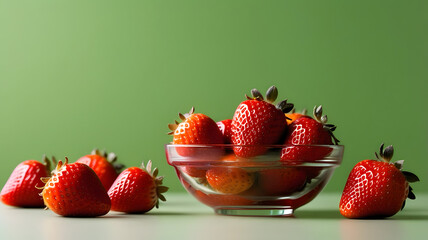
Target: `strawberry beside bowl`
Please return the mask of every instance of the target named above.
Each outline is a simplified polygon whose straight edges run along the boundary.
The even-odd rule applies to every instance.
[[[225,144],[193,145],[188,144],[167,144],[165,147],[168,164],[174,167],[179,179],[186,190],[204,204],[213,208],[217,214],[228,215],[257,216],[293,216],[294,210],[312,201],[321,191],[329,181],[334,171],[342,162],[344,149],[344,145],[290,145],[248,146]],[[236,156],[234,152],[239,152],[242,148],[255,149],[260,155],[246,158]]]

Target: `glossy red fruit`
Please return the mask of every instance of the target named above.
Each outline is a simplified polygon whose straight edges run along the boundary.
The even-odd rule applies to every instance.
[[[260,189],[264,194],[269,195],[285,195],[290,194],[294,192],[302,190],[306,183],[307,179],[307,175],[306,171],[296,168],[291,167],[289,168],[284,168],[266,169],[259,171],[258,181],[258,185]]]
[[[191,177],[201,179],[205,179],[206,173],[206,169],[202,167],[198,166],[181,166],[181,171],[182,171]]]
[[[232,119],[227,119],[217,122],[217,124],[223,136],[223,143],[226,144],[231,144],[232,142],[232,133],[231,129]]]
[[[112,204],[111,210],[128,213],[144,213],[149,211],[154,207],[158,208],[159,204],[159,200],[166,201],[165,197],[161,194],[166,192],[168,188],[162,185],[163,177],[158,177],[158,169],[156,168],[152,171],[152,162],[148,161],[146,169],[143,164],[142,167],[131,167],[124,170],[118,177],[108,191]]]
[[[188,175],[195,178],[198,182],[202,182],[206,181],[206,174],[207,170],[212,168],[212,166],[211,166],[205,162],[201,162],[200,165],[195,166],[195,165],[190,166],[188,165],[184,166],[180,166],[181,170]],[[256,167],[257,162],[252,163],[251,161],[240,162],[236,155],[232,153],[231,154],[227,154],[214,160],[219,163],[221,162],[221,165],[226,166],[246,168]]]
[[[0,195],[1,201],[5,204],[12,206],[19,207],[44,207],[43,199],[40,195],[41,190],[35,187],[38,186],[42,186],[43,184],[40,179],[50,176],[50,161],[44,155],[43,157],[45,164],[43,164],[35,160],[27,160],[21,163],[16,167],[12,173],[1,191]]]
[[[293,104],[289,103],[285,100],[281,102],[276,106],[273,104],[277,97],[278,92],[275,86],[271,86],[266,93],[267,101],[265,101],[261,93],[255,89],[252,90],[252,98],[247,96],[247,100],[241,103],[236,110],[232,120],[232,143],[236,145],[242,145],[244,146],[235,147],[234,150],[235,154],[240,157],[252,157],[263,154],[267,149],[263,145],[277,144],[281,137],[285,134],[287,126],[284,113],[289,111],[293,108]],[[244,145],[253,145],[251,148]]]
[[[65,157],[65,162],[59,161],[57,166],[53,173],[52,177],[41,179],[46,183],[42,193],[45,205],[54,212],[59,215],[69,217],[93,217],[105,215],[109,212],[111,203],[106,191],[101,182],[93,170],[87,165],[80,163],[74,163],[68,164],[68,159]]]
[[[295,112],[295,111],[294,107],[293,110],[289,113],[285,114],[285,115],[287,119],[286,122],[287,120],[287,125],[289,125],[296,120],[302,117],[307,117],[307,109],[305,109],[301,112]]]
[[[231,194],[237,194],[245,191],[251,187],[254,184],[255,178],[254,174],[250,173],[245,170],[241,168],[235,167],[213,167],[206,172],[206,178],[210,186],[216,191],[220,193]]]
[[[338,144],[339,140],[333,135],[333,132],[336,128],[336,126],[327,123],[327,116],[322,114],[322,106],[315,106],[313,111],[314,119],[308,116],[299,118],[292,122],[289,127],[289,131],[287,135],[284,144],[288,146],[283,148],[281,154],[281,160],[287,164],[292,165],[299,164],[303,162],[312,162],[317,160],[321,160],[331,152],[331,148],[319,145],[332,145],[334,140],[334,144]],[[308,175],[308,180],[316,177],[321,173],[321,168],[312,167],[312,168],[306,170]]]
[[[289,146],[282,150],[281,159],[289,163],[296,162],[321,160],[332,150],[327,148],[314,146],[312,147],[307,145],[332,145],[334,140],[336,145],[339,141],[332,133],[337,127],[327,123],[327,116],[322,114],[322,105],[314,108],[314,118],[308,117],[302,117],[294,121],[289,127],[289,131],[285,140],[284,144]]]
[[[188,114],[179,114],[180,119],[184,122],[178,123],[177,121],[173,124],[167,125],[172,132],[168,133],[169,135],[173,135],[173,144],[190,144],[194,145],[203,144],[223,144],[223,136],[217,124],[209,117],[200,113],[194,113],[194,108],[192,108]],[[177,151],[179,155],[188,157],[215,158],[222,154],[222,150],[216,147],[210,148],[186,147],[176,147]]]
[[[97,175],[106,190],[107,191],[118,176],[118,172],[124,167],[120,164],[114,164],[118,157],[114,153],[110,153],[102,152],[95,148],[90,155],[86,155],[78,159],[76,162],[85,164],[89,166]]]
[[[389,163],[393,155],[393,146],[383,149],[383,143],[380,149],[380,159],[376,153],[378,160],[364,160],[356,164],[350,173],[342,194],[339,207],[340,213],[347,218],[381,218],[393,216],[404,207],[406,198],[415,199],[415,195],[412,192],[408,182],[414,182],[419,181],[417,176],[409,172],[401,171],[403,160],[392,163]]]

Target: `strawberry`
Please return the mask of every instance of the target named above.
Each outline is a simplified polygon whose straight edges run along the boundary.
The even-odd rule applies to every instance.
[[[192,165],[188,164],[186,165],[180,166],[180,170],[186,174],[194,178],[198,182],[206,182],[206,175],[207,169],[211,168],[205,163],[207,162],[201,162],[201,164],[196,165]],[[239,159],[233,153],[231,154],[227,154],[215,160],[215,161],[219,163],[222,162],[228,166],[234,166],[238,167],[242,166],[247,167],[255,167],[255,163],[246,162],[244,165],[242,162],[238,162]]]
[[[11,206],[22,207],[44,207],[43,199],[40,195],[40,190],[36,188],[37,184],[41,183],[40,178],[46,177],[50,176],[50,162],[44,154],[43,159],[45,165],[35,160],[27,160],[19,164],[14,170],[7,181],[5,185],[1,191],[0,197],[3,203]]]
[[[213,167],[206,172],[206,178],[210,186],[216,191],[220,193],[233,194],[237,194],[243,192],[251,187],[255,183],[255,178],[254,174],[250,173],[245,170],[241,168],[231,167]]]
[[[231,136],[232,135],[231,126],[232,121],[231,119],[227,119],[225,120],[224,120],[217,122],[217,124],[223,136],[223,143],[228,144],[232,143]]]
[[[318,106],[315,106],[313,111],[314,119],[308,116],[304,116],[297,119],[290,124],[288,133],[284,143],[287,147],[283,148],[281,152],[281,161],[292,165],[304,162],[309,162],[323,159],[326,156],[331,152],[331,148],[320,145],[332,145],[333,143],[338,144],[339,140],[333,135],[333,132],[336,128],[336,126],[327,123],[327,116],[322,114],[322,105]],[[321,172],[321,168],[313,167],[306,169],[308,176],[308,181],[318,176]]]
[[[293,104],[289,103],[285,100],[281,102],[276,106],[273,104],[277,97],[278,91],[276,87],[272,85],[266,93],[267,101],[265,101],[261,93],[256,89],[252,89],[252,98],[247,96],[247,100],[240,103],[235,112],[232,121],[231,132],[232,130],[232,143],[236,145],[261,145],[252,147],[244,146],[235,147],[234,150],[235,154],[240,157],[252,157],[263,154],[268,149],[262,145],[276,144],[284,134],[287,128],[286,119],[284,113],[289,111],[293,108]]]
[[[107,191],[118,176],[118,172],[124,166],[120,164],[114,164],[118,157],[113,153],[107,154],[105,151],[101,152],[97,149],[94,149],[90,155],[86,155],[78,159],[76,162],[85,164],[94,170],[106,190]]]
[[[184,114],[179,113],[179,117],[184,122],[178,123],[176,120],[174,124],[169,124],[168,126],[171,131],[167,134],[173,135],[173,144],[223,144],[223,135],[216,123],[209,117],[200,113],[195,114],[193,106],[189,113],[182,115]],[[187,156],[206,158],[215,158],[222,154],[221,149],[213,147],[212,149],[200,148],[190,146],[188,147],[177,147],[177,151],[179,155],[189,157]]]
[[[181,170],[185,173],[191,177],[199,179],[201,179],[197,181],[199,181],[205,179],[206,173],[206,169],[198,166],[181,166]]]
[[[394,163],[390,163],[393,153],[393,147],[389,146],[383,149],[383,143],[380,148],[380,156],[376,154],[377,160],[364,160],[356,164],[350,173],[342,194],[339,206],[340,213],[347,218],[380,218],[389,217],[395,215],[398,211],[404,207],[406,198],[415,199],[412,189],[409,185],[409,182],[414,182],[419,181],[418,177],[412,173],[406,171],[402,171],[403,159]]]
[[[265,169],[260,171],[259,174],[258,183],[261,190],[267,195],[279,195],[290,194],[297,191],[301,190],[305,186],[307,178],[307,173],[299,168],[291,168],[281,168]]]
[[[111,187],[108,192],[108,194],[111,200],[112,204],[111,210],[128,213],[144,213],[149,211],[154,207],[159,208],[159,200],[166,201],[165,197],[161,194],[168,190],[168,188],[162,185],[163,177],[158,177],[158,169],[156,168],[152,171],[152,162],[148,161],[146,169],[143,163],[141,167],[131,167],[126,169],[120,174]]]
[[[81,163],[74,163],[68,164],[68,158],[65,158],[65,162],[59,161],[57,166],[50,178],[42,178],[42,181],[46,183],[43,189],[42,194],[45,205],[54,212],[59,215],[69,217],[94,217],[104,215],[108,213],[111,207],[111,203],[106,191],[96,174],[89,166]]]
[[[336,126],[327,123],[327,116],[322,114],[322,106],[315,106],[314,111],[314,118],[308,117],[302,117],[294,121],[289,127],[289,131],[286,137],[284,144],[289,146],[282,149],[281,160],[290,163],[294,163],[304,161],[310,161],[319,160],[326,156],[331,150],[325,147],[309,146],[307,145],[332,145],[334,140],[336,145],[340,141],[336,138],[335,138],[332,132],[336,129]]]
[[[298,113],[300,112],[295,112],[295,111],[294,107],[291,112],[286,114],[285,115],[287,119],[286,122],[287,120],[287,125],[289,125],[296,120],[302,117],[306,117],[307,115],[307,109],[303,109],[302,112]]]
[[[245,196],[237,195],[215,194],[209,193],[196,189],[190,184],[184,180],[180,178],[181,181],[186,190],[190,193],[196,198],[203,203],[207,205],[212,207],[225,206],[237,206],[252,205],[256,203]]]

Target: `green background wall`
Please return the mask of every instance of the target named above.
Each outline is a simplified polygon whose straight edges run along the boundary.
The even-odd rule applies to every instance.
[[[373,157],[381,142],[395,146],[395,160],[406,159],[405,169],[411,170],[420,176],[423,182],[414,184],[415,191],[427,191],[428,167],[427,84],[428,70],[428,1],[232,1],[174,0],[152,1],[57,1],[0,1],[0,151],[1,155],[0,184],[4,184],[13,168],[20,162],[27,159],[40,159],[43,153],[61,158],[67,156],[73,161],[96,147],[116,152],[122,162],[130,166],[152,159],[166,178],[165,183],[171,187],[171,191],[183,191],[172,168],[166,162],[163,145],[171,141],[166,125],[178,118],[177,113],[188,111],[192,106],[216,120],[231,118],[236,107],[254,87],[264,92],[271,85],[278,86],[280,98],[287,98],[300,109],[322,104],[331,122],[338,126],[336,134],[345,146],[344,163],[337,171],[325,191],[341,191],[351,168],[360,160]]]

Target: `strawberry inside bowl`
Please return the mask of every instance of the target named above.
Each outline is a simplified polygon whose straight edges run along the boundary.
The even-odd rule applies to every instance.
[[[165,149],[168,163],[175,168],[178,177],[185,189],[201,202],[206,205],[212,207],[217,214],[230,215],[259,216],[292,216],[295,209],[308,203],[315,198],[328,182],[334,171],[342,162],[344,148],[343,145],[256,145],[259,155],[248,157],[243,157],[236,153],[236,149],[244,147],[251,148],[256,146],[225,144],[166,144]],[[195,152],[199,154],[186,154]]]

